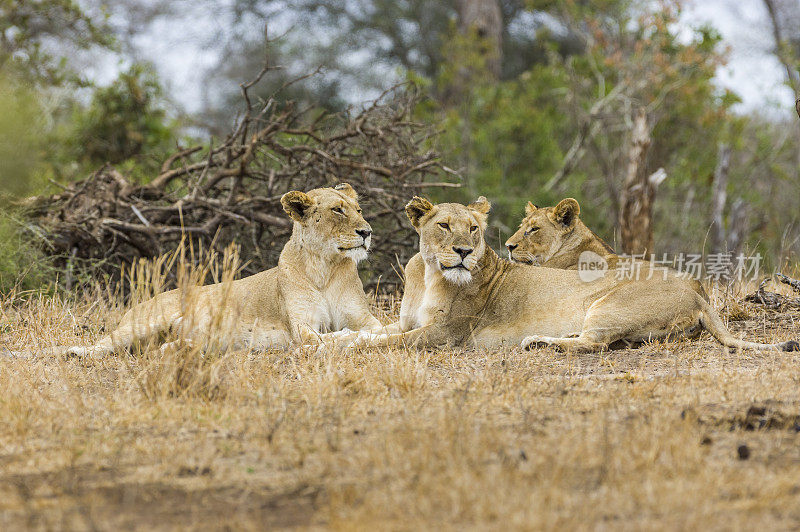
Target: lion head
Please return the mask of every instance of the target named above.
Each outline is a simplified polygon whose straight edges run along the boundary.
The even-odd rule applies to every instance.
[[[371,242],[372,227],[363,218],[356,191],[348,184],[342,183],[333,188],[319,188],[308,192],[290,191],[282,196],[281,201],[284,210],[294,222],[294,237],[298,237],[303,243],[319,253],[333,255],[342,255],[357,262],[366,259]]]
[[[546,207],[540,208],[529,202],[526,207],[526,215],[517,231],[505,242],[509,252],[509,258],[513,261],[528,264],[542,264],[554,256],[560,249],[565,240],[574,229],[577,223],[580,210],[578,202],[572,198],[562,199],[555,207]]]
[[[469,282],[472,278],[472,273],[485,251],[484,233],[491,205],[483,196],[467,206],[454,203],[433,204],[424,198],[414,197],[406,206],[407,215],[420,237],[420,252],[426,264],[442,273],[443,277],[449,282],[460,285]]]

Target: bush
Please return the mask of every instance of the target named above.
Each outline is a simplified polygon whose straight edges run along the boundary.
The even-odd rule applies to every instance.
[[[75,112],[75,130],[72,140],[75,158],[92,167],[107,163],[118,164],[133,159],[154,173],[157,168],[152,161],[161,158],[153,155],[162,155],[169,147],[175,136],[174,125],[170,124],[165,111],[161,106],[162,90],[155,73],[145,65],[135,64],[127,71],[122,73],[110,86],[96,89],[89,107]]]

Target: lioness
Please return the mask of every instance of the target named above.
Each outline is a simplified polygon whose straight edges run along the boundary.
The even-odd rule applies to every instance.
[[[586,226],[580,218],[580,206],[574,198],[562,199],[555,207],[538,207],[528,201],[525,210],[525,215],[518,230],[505,242],[511,261],[563,269],[577,269],[581,253],[588,251],[601,257],[615,265],[618,258],[613,249]]]
[[[525,210],[525,216],[521,222],[519,228],[505,243],[509,253],[509,258],[514,262],[563,269],[578,269],[583,256],[592,261],[602,259],[608,269],[621,268],[618,272],[627,276],[636,275],[650,277],[656,276],[665,277],[681,276],[679,272],[671,268],[655,267],[647,260],[629,258],[627,263],[604,241],[586,226],[580,218],[580,206],[574,198],[562,199],[555,207],[538,207],[528,201]],[[708,297],[700,281],[695,279],[689,279],[692,289],[708,301]]]
[[[93,346],[67,348],[66,353],[77,355],[100,355],[129,348],[133,344],[167,332],[180,333],[189,340],[200,339],[221,312],[234,328],[229,335],[232,346],[259,348],[284,348],[291,342],[301,342],[318,333],[346,328],[376,330],[381,329],[381,323],[371,314],[355,264],[367,257],[372,229],[362,216],[355,189],[344,183],[332,188],[315,189],[308,192],[292,191],[281,196],[282,207],[294,222],[292,234],[281,253],[276,267],[231,283],[227,287],[220,284],[198,287],[193,297],[183,300],[181,290],[165,292],[130,309],[123,317],[117,329]],[[181,306],[187,302],[193,305],[191,323],[187,331],[186,309]]]
[[[500,258],[483,240],[490,203],[483,197],[467,206],[453,203],[435,204],[415,196],[406,207],[406,212],[420,239],[420,253],[411,259],[406,269],[406,289],[401,306],[400,327],[407,332],[381,335],[360,333],[350,336],[351,345],[373,346],[396,345],[497,347],[504,344],[520,344],[525,348],[542,344],[579,352],[601,350],[617,340],[639,341],[667,336],[672,333],[690,333],[703,327],[725,346],[739,348],[796,350],[798,342],[788,341],[776,344],[761,344],[737,339],[727,331],[719,315],[687,280],[676,277],[629,280],[619,280],[609,275],[587,282],[581,280],[577,271],[515,264]]]

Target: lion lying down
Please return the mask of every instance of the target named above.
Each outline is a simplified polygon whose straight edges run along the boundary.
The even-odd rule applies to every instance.
[[[629,273],[638,272],[639,276],[680,277],[680,272],[670,268],[655,267],[647,260],[628,258],[632,263],[623,263],[625,259],[617,255],[611,247],[584,224],[580,217],[580,206],[574,198],[562,199],[555,207],[538,207],[529,202],[519,228],[506,242],[510,260],[518,263],[563,269],[578,269],[582,260],[602,260],[609,270],[625,267]],[[708,297],[700,281],[692,279],[688,281],[695,291],[708,301]],[[610,276],[617,272],[609,272]]]
[[[580,206],[574,198],[566,198],[553,207],[538,207],[529,201],[525,208],[525,215],[518,230],[505,242],[511,261],[527,264],[562,269],[577,269],[581,253],[590,252],[606,260],[612,266],[617,264],[618,256],[610,246],[586,226],[580,218]]]
[[[483,240],[490,205],[483,196],[468,206],[452,203],[435,205],[417,196],[406,207],[407,214],[420,236],[420,252],[411,259],[406,268],[406,288],[401,305],[400,326],[404,333],[386,334],[357,333],[330,337],[336,341],[365,346],[406,345],[429,346],[467,346],[493,348],[503,345],[521,345],[525,348],[540,345],[581,352],[602,350],[618,340],[638,342],[677,334],[692,335],[704,328],[723,345],[734,348],[797,350],[798,342],[790,341],[774,344],[763,344],[740,340],[729,333],[719,315],[696,289],[696,282],[673,276],[621,281],[611,274],[585,283],[577,271],[515,264],[500,258]]]
[[[190,342],[204,342],[213,322],[222,316],[229,326],[228,341],[232,347],[281,348],[312,339],[319,333],[347,328],[354,330],[381,330],[381,324],[371,313],[356,267],[356,263],[366,258],[371,240],[371,227],[362,216],[356,193],[349,184],[341,184],[333,188],[314,189],[306,193],[298,191],[287,192],[281,199],[282,206],[294,222],[292,235],[281,253],[277,267],[230,283],[197,287],[189,299],[179,289],[165,292],[129,310],[123,317],[117,329],[93,346],[65,348],[62,352],[75,355],[100,355],[129,348],[136,343],[160,336],[181,336]]]

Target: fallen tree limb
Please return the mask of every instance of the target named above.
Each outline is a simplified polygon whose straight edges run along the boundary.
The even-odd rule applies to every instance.
[[[765,288],[770,281],[777,279],[781,282],[791,287],[795,292],[800,292],[800,281],[791,278],[781,273],[777,273],[772,277],[768,277],[762,280],[757,291],[752,294],[747,295],[744,299],[746,301],[759,304],[771,309],[800,308],[800,298],[786,296],[773,292],[766,291]]]
[[[800,292],[800,281],[791,278],[781,273],[776,273],[775,275],[780,282],[789,286],[796,292]]]

